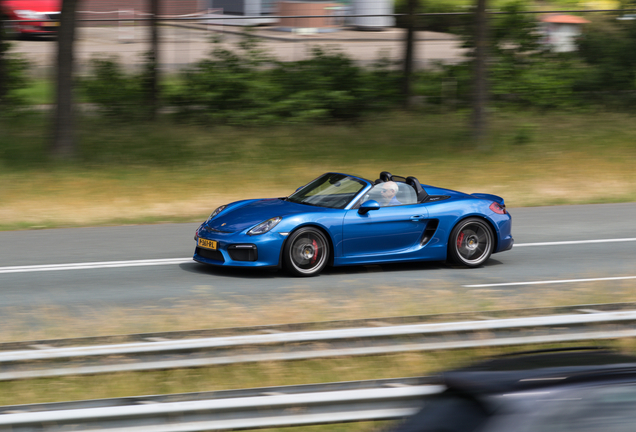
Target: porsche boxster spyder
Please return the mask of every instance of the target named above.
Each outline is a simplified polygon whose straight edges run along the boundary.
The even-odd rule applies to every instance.
[[[475,267],[483,265],[492,254],[511,249],[514,242],[511,232],[511,217],[505,206],[504,199],[495,195],[479,193],[469,194],[422,184],[414,177],[403,177],[384,172],[374,181],[352,175],[330,172],[316,178],[287,197],[243,200],[218,207],[196,231],[194,260],[209,265],[243,267],[281,267],[298,276],[315,276],[328,265],[337,266],[419,261],[446,261],[456,265]]]

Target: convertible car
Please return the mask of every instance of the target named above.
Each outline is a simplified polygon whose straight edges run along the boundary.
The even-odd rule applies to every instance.
[[[421,261],[447,261],[455,265],[478,268],[493,254],[511,249],[514,241],[511,232],[511,218],[501,197],[482,193],[467,194],[422,184],[414,177],[400,177],[383,171],[378,180],[372,181],[356,176],[338,173],[325,173],[285,198],[243,200],[218,207],[195,232],[196,247],[193,259],[198,262],[219,266],[250,267],[282,267],[297,276],[315,276],[328,265],[336,266]]]

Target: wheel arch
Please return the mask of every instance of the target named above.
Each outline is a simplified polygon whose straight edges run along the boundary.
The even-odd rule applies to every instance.
[[[317,229],[323,233],[327,239],[329,246],[329,253],[330,251],[329,259],[327,263],[328,266],[332,266],[334,261],[334,246],[332,237],[328,230],[322,226],[318,224],[312,223],[308,223],[296,226],[286,237],[281,247],[280,254],[279,252],[278,268],[283,268],[283,254],[290,237],[291,237],[293,233],[303,228],[313,228]]]
[[[493,237],[494,244],[493,247],[493,254],[497,250],[499,243],[499,235],[495,225],[491,220],[482,214],[465,214],[460,217],[452,226],[449,231],[449,241],[446,242],[448,246],[450,239],[450,235],[457,225],[466,219],[471,218],[477,218],[482,220],[486,222],[491,230]]]

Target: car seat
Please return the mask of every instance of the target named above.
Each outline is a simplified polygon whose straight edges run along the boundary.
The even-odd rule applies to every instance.
[[[415,190],[417,202],[420,203],[424,201],[428,196],[428,194],[423,188],[417,178],[410,176],[406,178],[406,183],[412,187]]]

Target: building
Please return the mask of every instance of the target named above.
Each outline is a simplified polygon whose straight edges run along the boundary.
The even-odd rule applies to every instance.
[[[576,51],[576,39],[581,35],[582,29],[582,25],[589,23],[589,21],[578,16],[561,14],[555,15],[548,15],[541,18],[545,44],[550,46],[554,52],[567,52]]]

